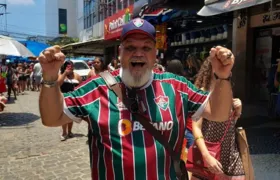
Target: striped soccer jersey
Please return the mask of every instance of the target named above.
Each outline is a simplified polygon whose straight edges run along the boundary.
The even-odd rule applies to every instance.
[[[142,126],[120,101],[113,91],[109,90],[104,80],[98,76],[87,81],[78,87],[75,91],[64,94],[65,102],[64,113],[74,120],[78,120],[78,117],[85,116],[89,116],[89,128],[93,135],[89,137],[90,159],[92,179],[109,180],[161,180],[176,179],[176,175],[170,155],[161,144],[154,139]],[[149,118],[155,128],[161,131],[175,151],[179,153],[181,148],[178,142],[184,137],[185,123],[187,115],[194,114],[199,115],[202,111],[206,101],[208,93],[198,89],[183,77],[168,73],[153,73],[148,83],[142,88],[137,91],[138,103],[140,108],[144,111],[144,115]],[[121,80],[121,70],[111,72],[123,89],[125,87]]]

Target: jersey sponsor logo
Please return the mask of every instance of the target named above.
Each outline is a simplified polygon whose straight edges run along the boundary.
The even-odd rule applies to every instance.
[[[169,100],[168,96],[161,96],[154,98],[155,103],[162,109],[164,110],[168,110],[167,109],[169,105]]]
[[[145,129],[141,124],[141,123],[137,121],[133,121],[133,122],[127,119],[120,119],[118,123],[118,131],[120,136],[125,136],[130,134],[131,132],[136,131],[144,131]],[[173,121],[168,121],[164,122],[156,122],[151,124],[158,130],[161,131],[168,131],[172,129],[173,127]]]

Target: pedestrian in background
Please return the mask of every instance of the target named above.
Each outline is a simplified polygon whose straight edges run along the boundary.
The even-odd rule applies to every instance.
[[[16,70],[12,68],[12,63],[8,63],[8,68],[7,72],[6,83],[8,87],[8,100],[10,100],[11,95],[11,91],[13,91],[14,95],[14,99],[17,100],[17,94],[16,90],[17,86],[17,81],[18,79],[16,74]]]
[[[119,62],[117,58],[113,58],[111,62],[109,63],[108,67],[108,71],[110,71],[110,72],[115,70],[119,68],[118,66]]]
[[[217,122],[211,121],[206,118],[202,118],[197,121],[192,121],[193,124],[192,129],[196,144],[201,152],[210,172],[215,173],[218,180],[245,180],[245,173],[243,167],[242,160],[237,145],[236,134],[236,130],[235,125],[237,120],[240,116],[242,111],[242,105],[240,99],[233,99],[232,108],[233,114],[228,116],[228,120],[224,122]],[[209,60],[205,60],[197,76],[195,83],[196,87],[197,87],[206,91],[210,91],[213,89],[212,82],[213,78],[213,74],[211,62]],[[221,142],[221,157],[220,161],[214,158],[209,152],[205,144],[205,140],[214,143]],[[194,172],[192,175],[193,180],[199,179],[208,180],[213,180],[209,177],[201,177]]]
[[[93,77],[99,74],[99,73],[104,71],[104,66],[105,66],[102,58],[100,57],[96,57],[93,62],[93,66],[92,70],[88,73],[88,78]]]
[[[183,65],[180,60],[176,59],[172,60],[168,63],[168,65],[166,69],[167,72],[169,72],[182,76],[184,75],[184,70]]]
[[[69,60],[70,61],[66,61],[61,68],[60,73],[60,75],[58,79],[58,83],[60,86],[61,92],[63,93],[67,93],[73,91],[74,91],[75,87],[79,85],[82,81],[82,79],[78,74],[73,71],[74,70],[74,66],[73,62]],[[72,138],[73,136],[72,130],[73,124],[73,122],[70,122],[63,125],[62,126],[62,130],[61,141],[65,141],[68,138]]]
[[[34,65],[33,70],[33,83],[34,81],[33,87],[35,91],[40,91],[41,86],[42,72],[42,68],[40,63],[38,62]]]

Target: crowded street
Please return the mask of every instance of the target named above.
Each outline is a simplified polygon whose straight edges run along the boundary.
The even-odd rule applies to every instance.
[[[26,95],[19,96],[18,100],[10,103],[7,109],[0,114],[0,180],[21,180],[25,179],[30,180],[80,180],[85,180],[90,179],[90,174],[87,139],[87,125],[84,121],[80,124],[75,123],[73,127],[74,138],[61,142],[60,139],[61,128],[52,128],[44,127],[41,122],[39,112],[38,102],[39,92],[27,92]],[[280,142],[279,137],[274,136],[276,132],[280,130],[280,123],[262,118],[264,114],[252,115],[252,111],[256,114],[261,110],[254,107],[245,107],[244,112],[245,118],[240,120],[245,126],[250,126],[250,128],[246,128],[248,139],[251,149],[251,154],[256,177],[256,180],[278,180],[280,176]]]

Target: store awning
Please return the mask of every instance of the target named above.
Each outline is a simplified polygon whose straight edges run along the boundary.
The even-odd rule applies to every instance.
[[[218,0],[220,1],[209,4],[206,4],[197,14],[201,16],[209,16],[216,15],[233,11],[241,9],[250,7],[268,2],[272,1],[270,0]]]
[[[74,54],[77,55],[88,55],[99,56],[104,54],[104,52],[105,48],[119,44],[119,42],[117,41],[112,41],[101,39],[96,39],[98,40],[93,40],[85,42],[73,43],[62,47],[62,52],[67,54],[68,53]]]

